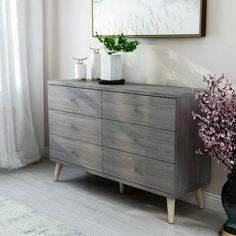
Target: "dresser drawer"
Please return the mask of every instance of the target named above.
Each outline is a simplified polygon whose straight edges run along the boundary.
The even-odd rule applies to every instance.
[[[53,134],[55,134],[73,139],[95,144],[100,145],[102,145],[102,120],[98,118],[85,116],[62,112],[59,111],[49,110],[49,132]]]
[[[175,129],[175,118],[176,104],[176,100],[174,99],[155,97],[136,95],[126,94],[111,92],[103,92],[103,101],[104,105],[103,110],[103,118],[108,119],[131,123],[134,124],[138,124],[151,127],[159,128],[174,131]]]
[[[175,162],[174,157],[174,150],[175,132],[146,127],[107,120],[103,120],[103,146],[131,153],[148,157],[168,162],[173,163]]]
[[[104,147],[103,154],[103,172],[108,175],[109,175],[130,181],[144,186],[159,190],[164,192],[174,194],[174,169],[175,165],[168,163],[147,158],[119,151],[113,150]]]
[[[81,166],[87,168],[101,172],[102,170],[102,147],[96,145],[85,143],[79,141],[73,140],[58,136],[54,135],[50,135],[50,157],[53,158],[63,161]]]
[[[101,117],[102,115],[102,92],[100,91],[75,88],[49,85],[48,90],[49,109],[53,109],[63,111],[93,116],[97,117]]]

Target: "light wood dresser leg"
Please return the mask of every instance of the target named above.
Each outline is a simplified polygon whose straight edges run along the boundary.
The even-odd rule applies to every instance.
[[[204,204],[202,190],[200,187],[199,189],[198,189],[195,191],[197,203],[199,208],[202,209],[204,208]]]
[[[125,189],[125,185],[121,183],[119,183],[119,186],[120,194],[124,194]]]
[[[54,176],[54,181],[58,181],[60,173],[62,168],[62,164],[58,162],[56,164]]]
[[[219,233],[219,236],[236,236],[227,232],[222,229]]]
[[[171,224],[173,224],[175,220],[175,199],[173,198],[167,198],[167,208],[168,218],[168,222]]]

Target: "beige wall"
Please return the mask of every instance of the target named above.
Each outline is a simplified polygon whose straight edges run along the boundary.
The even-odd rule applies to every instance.
[[[43,151],[44,143],[44,131],[42,128],[44,125],[44,104],[42,99],[44,90],[43,87],[43,36],[42,29],[43,31],[43,12],[42,10],[43,6],[42,1],[38,0],[32,1],[28,0],[27,3],[26,14],[27,12],[27,34],[28,52],[27,50],[29,60],[28,61],[28,70],[30,93],[31,103],[33,124],[34,126],[36,138],[41,151]],[[37,28],[34,26],[37,25]]]
[[[236,16],[235,12],[236,6],[236,0],[208,0],[207,25],[207,37],[198,39],[194,38],[186,39],[140,39],[142,44],[138,50],[132,54],[124,55],[124,69],[123,74],[126,79],[133,82],[141,82],[157,84],[185,86],[197,87],[202,86],[201,78],[203,74],[212,73],[220,73],[224,72],[229,79],[236,85]],[[91,37],[91,0],[44,0],[45,31],[45,79],[72,79],[74,71],[72,56],[86,56],[90,53],[88,49],[89,46],[97,46],[97,40]],[[222,186],[226,178],[226,174],[222,166],[218,166],[214,163],[212,166],[212,180],[206,191],[219,194]]]

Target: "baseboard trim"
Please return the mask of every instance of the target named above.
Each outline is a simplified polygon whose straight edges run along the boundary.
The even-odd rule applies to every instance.
[[[221,196],[207,192],[203,192],[203,198],[204,200],[205,208],[219,212],[224,213],[224,210],[221,201]],[[195,194],[193,193],[191,193],[181,198],[180,199],[180,200],[196,205],[196,201]]]
[[[225,212],[223,208],[221,200],[221,196],[219,195],[214,194],[206,192],[204,192],[203,195],[205,202],[206,207],[209,209],[224,213]]]

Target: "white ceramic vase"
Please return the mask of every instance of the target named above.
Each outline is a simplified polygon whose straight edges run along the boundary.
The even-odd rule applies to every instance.
[[[101,55],[98,53],[93,52],[93,54],[91,56],[91,78],[94,80],[100,79],[101,77]]]
[[[86,80],[87,76],[87,68],[86,64],[78,63],[76,63],[75,66],[75,79],[79,79]]]
[[[101,57],[101,79],[109,81],[120,80],[122,79],[122,68],[121,55],[112,55],[102,54]]]

